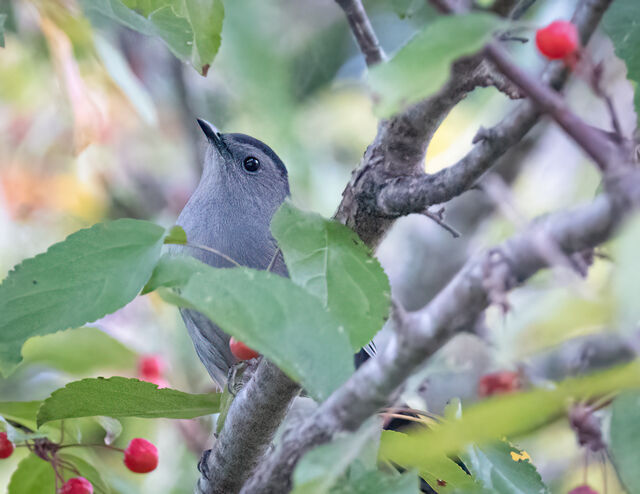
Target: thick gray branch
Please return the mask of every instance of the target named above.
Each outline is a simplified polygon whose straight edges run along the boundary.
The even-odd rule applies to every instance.
[[[298,393],[300,388],[269,361],[263,360],[252,377],[234,400],[228,412],[224,426],[209,455],[203,457],[200,467],[202,475],[196,487],[196,494],[226,494],[238,492],[245,481],[269,446],[274,434],[286,415],[290,402]]]
[[[449,112],[476,87],[486,83],[486,71],[481,57],[475,56],[458,62],[453,66],[451,78],[436,95],[411,106],[402,113],[380,123],[377,134],[373,142],[367,149],[359,166],[353,171],[351,179],[343,193],[343,199],[334,217],[357,232],[363,241],[373,247],[377,246],[388,230],[396,216],[388,215],[378,207],[378,197],[384,185],[396,177],[414,177],[423,175],[424,160],[427,148],[435,132]]]

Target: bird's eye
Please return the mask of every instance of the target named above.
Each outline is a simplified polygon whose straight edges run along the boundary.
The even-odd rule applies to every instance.
[[[249,172],[256,172],[260,167],[260,163],[258,159],[254,157],[248,157],[244,159],[243,165],[244,169]]]

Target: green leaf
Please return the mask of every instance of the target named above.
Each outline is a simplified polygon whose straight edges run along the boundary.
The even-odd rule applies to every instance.
[[[388,61],[372,68],[369,74],[369,83],[379,98],[375,113],[382,117],[388,117],[404,107],[435,94],[449,77],[451,63],[463,56],[473,54],[481,49],[502,22],[498,17],[485,13],[475,13],[462,16],[443,16],[430,24],[417,34]]]
[[[175,225],[170,229],[168,234],[164,241],[165,244],[187,244],[187,237],[186,233],[183,228],[178,225]]]
[[[153,272],[149,280],[143,289],[141,294],[146,294],[163,287],[178,288],[183,287],[195,273],[204,273],[207,269],[206,265],[190,257],[184,256],[179,256],[163,255]]]
[[[8,489],[8,494],[35,494],[52,493],[55,489],[55,476],[54,471],[50,463],[42,459],[31,453],[19,463],[17,468],[12,474]]]
[[[407,439],[400,441],[394,436],[385,439],[381,446],[381,450],[384,456],[393,457],[399,464],[427,470],[431,460],[446,455],[452,455],[464,450],[470,444],[477,444],[481,446],[486,443],[517,436],[533,431],[566,414],[566,402],[571,399],[578,401],[630,389],[640,388],[640,363],[635,362],[628,365],[622,366],[603,372],[561,382],[553,389],[541,389],[501,396],[480,402],[464,411],[461,420],[455,420],[444,423],[434,430],[415,431]]]
[[[448,487],[456,491],[473,492],[478,490],[473,478],[469,475],[456,463],[445,455],[431,457],[428,463],[423,463],[419,465],[420,476],[432,486],[437,485],[438,481],[442,480],[446,481]],[[408,468],[416,467],[417,465],[405,463],[403,457],[395,455],[395,449],[387,447],[387,443],[392,442],[399,445],[403,444],[407,447],[413,447],[410,435],[394,431],[386,430],[382,434],[382,439],[380,451],[380,456],[382,460],[397,465]]]
[[[148,280],[159,257],[165,230],[155,224],[138,220],[123,219],[99,224],[70,235],[67,239],[50,247],[47,252],[26,260],[14,268],[0,286],[0,312],[3,316],[0,325],[0,371],[6,374],[14,369],[21,360],[20,351],[25,341],[33,336],[49,334],[93,321],[122,307],[132,300]]]
[[[219,409],[220,397],[219,393],[199,394],[190,394],[166,388],[160,389],[154,384],[142,381],[120,377],[86,379],[70,383],[54,392],[42,404],[37,415],[37,423],[41,425],[50,421],[68,418],[103,416],[113,417],[164,418],[184,419],[217,413]]]
[[[22,349],[23,362],[21,365],[36,363],[49,366],[74,375],[86,375],[101,369],[124,369],[129,370],[134,368],[138,358],[137,354],[118,341],[99,329],[90,327],[86,327],[59,332],[44,336],[33,337],[26,341]]]
[[[640,452],[638,448],[640,441],[640,392],[630,392],[618,396],[613,402],[610,429],[610,448],[614,465],[620,479],[629,492],[640,492],[640,470],[638,466],[640,459]]]
[[[94,488],[95,494],[107,494],[111,492],[111,490],[98,469],[86,460],[78,456],[67,453],[59,453],[58,455],[60,458],[69,462],[79,471],[80,475],[90,481]],[[69,478],[78,476],[78,474],[69,470],[65,470],[65,481]]]
[[[220,46],[224,8],[221,0],[81,0],[81,4],[89,17],[97,13],[115,20],[128,27],[146,35],[158,36],[164,41],[175,56],[191,64],[200,73],[205,76]]]
[[[166,301],[184,307],[196,309],[218,325],[227,333],[263,354],[291,378],[301,383],[316,400],[323,400],[349,378],[354,369],[352,351],[344,331],[329,313],[325,311],[318,300],[290,280],[272,273],[245,268],[219,269],[212,268],[192,258],[178,257],[162,257],[147,289],[157,288],[163,280],[169,286],[180,286],[180,294],[164,289],[159,292]],[[186,281],[183,285],[175,285]]]
[[[292,494],[323,494],[328,492],[346,471],[351,463],[361,454],[364,448],[370,447],[375,435],[379,435],[380,425],[377,420],[369,420],[358,431],[346,434],[333,440],[329,443],[318,446],[306,453],[297,464],[293,474],[293,489]]]
[[[640,3],[636,0],[617,0],[606,10],[603,20],[603,26],[605,31],[612,39],[617,56],[623,60],[627,67],[628,79],[634,82],[636,89],[640,80],[640,54],[637,47],[640,46]],[[640,91],[636,90],[634,102],[639,125],[640,123]]]
[[[476,481],[482,485],[487,491],[498,494],[546,494],[550,492],[543,482],[534,465],[528,459],[520,459],[522,452],[505,442],[502,441],[486,445],[481,448],[476,446],[470,446],[462,458],[464,462]]]
[[[292,280],[320,300],[324,306],[347,331],[353,350],[357,351],[370,341],[382,326],[388,316],[390,301],[390,286],[384,271],[369,249],[352,230],[336,221],[328,220],[315,213],[303,212],[286,201],[272,218],[271,229],[282,251]]]
[[[419,479],[416,473],[410,472],[403,474],[390,475],[379,471],[369,471],[361,475],[350,480],[331,490],[331,494],[419,494],[421,491],[419,487]]]
[[[4,25],[8,16],[5,14],[0,14],[0,47],[4,48],[5,46],[4,29]]]
[[[36,419],[38,411],[42,403],[41,401],[29,401],[27,402],[0,402],[0,416],[18,423],[35,431],[37,428],[37,423]]]

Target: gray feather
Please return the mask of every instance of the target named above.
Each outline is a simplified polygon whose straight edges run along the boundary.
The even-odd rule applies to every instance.
[[[188,243],[202,245],[218,250],[242,265],[257,269],[266,269],[272,262],[278,248],[269,228],[272,216],[288,195],[289,188],[286,170],[279,158],[268,146],[253,138],[240,134],[220,135],[212,125],[207,134],[211,143],[205,157],[203,174],[198,186],[179,216],[177,223],[186,231]],[[182,309],[181,314],[197,353],[212,378],[221,386],[225,384],[229,369],[236,361],[229,349],[229,336],[202,314],[192,310]],[[211,266],[219,268],[233,267],[232,263],[211,252],[196,248],[176,245],[171,247],[170,252],[192,256]],[[250,173],[243,169],[243,162],[248,157],[256,157],[261,165],[259,172]],[[279,251],[271,271],[287,277],[287,269]],[[211,125],[200,121],[201,126]]]

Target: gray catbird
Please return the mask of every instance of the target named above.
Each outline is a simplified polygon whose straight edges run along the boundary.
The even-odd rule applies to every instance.
[[[289,194],[288,174],[284,164],[271,148],[259,140],[244,134],[222,134],[209,122],[199,119],[198,122],[209,142],[205,156],[202,176],[198,186],[179,216],[177,223],[185,230],[189,244],[215,249],[219,254],[199,248],[187,247],[190,255],[214,267],[234,267],[227,257],[239,264],[257,269],[268,269],[283,276],[288,276],[287,268],[270,232],[270,223],[273,215]],[[229,349],[229,336],[202,314],[188,309],[181,309],[181,314],[199,357],[213,379],[222,387],[226,382],[229,369],[236,361]],[[356,367],[376,352],[372,341],[355,356]],[[186,247],[174,246],[171,250],[175,252]]]
[[[271,148],[259,140],[244,134],[222,134],[210,123],[199,118],[198,122],[208,140],[202,176],[198,186],[180,214],[177,222],[185,230],[189,243],[213,248],[239,264],[257,269],[270,269],[276,273],[286,276],[287,270],[270,231],[271,217],[289,194],[288,174],[284,164]],[[236,361],[229,349],[229,337],[207,318],[196,311],[183,309],[181,314],[199,357],[213,379],[222,387],[226,381],[229,369]],[[181,247],[188,250],[188,254],[214,267],[232,267],[233,264],[220,255],[199,248]]]

